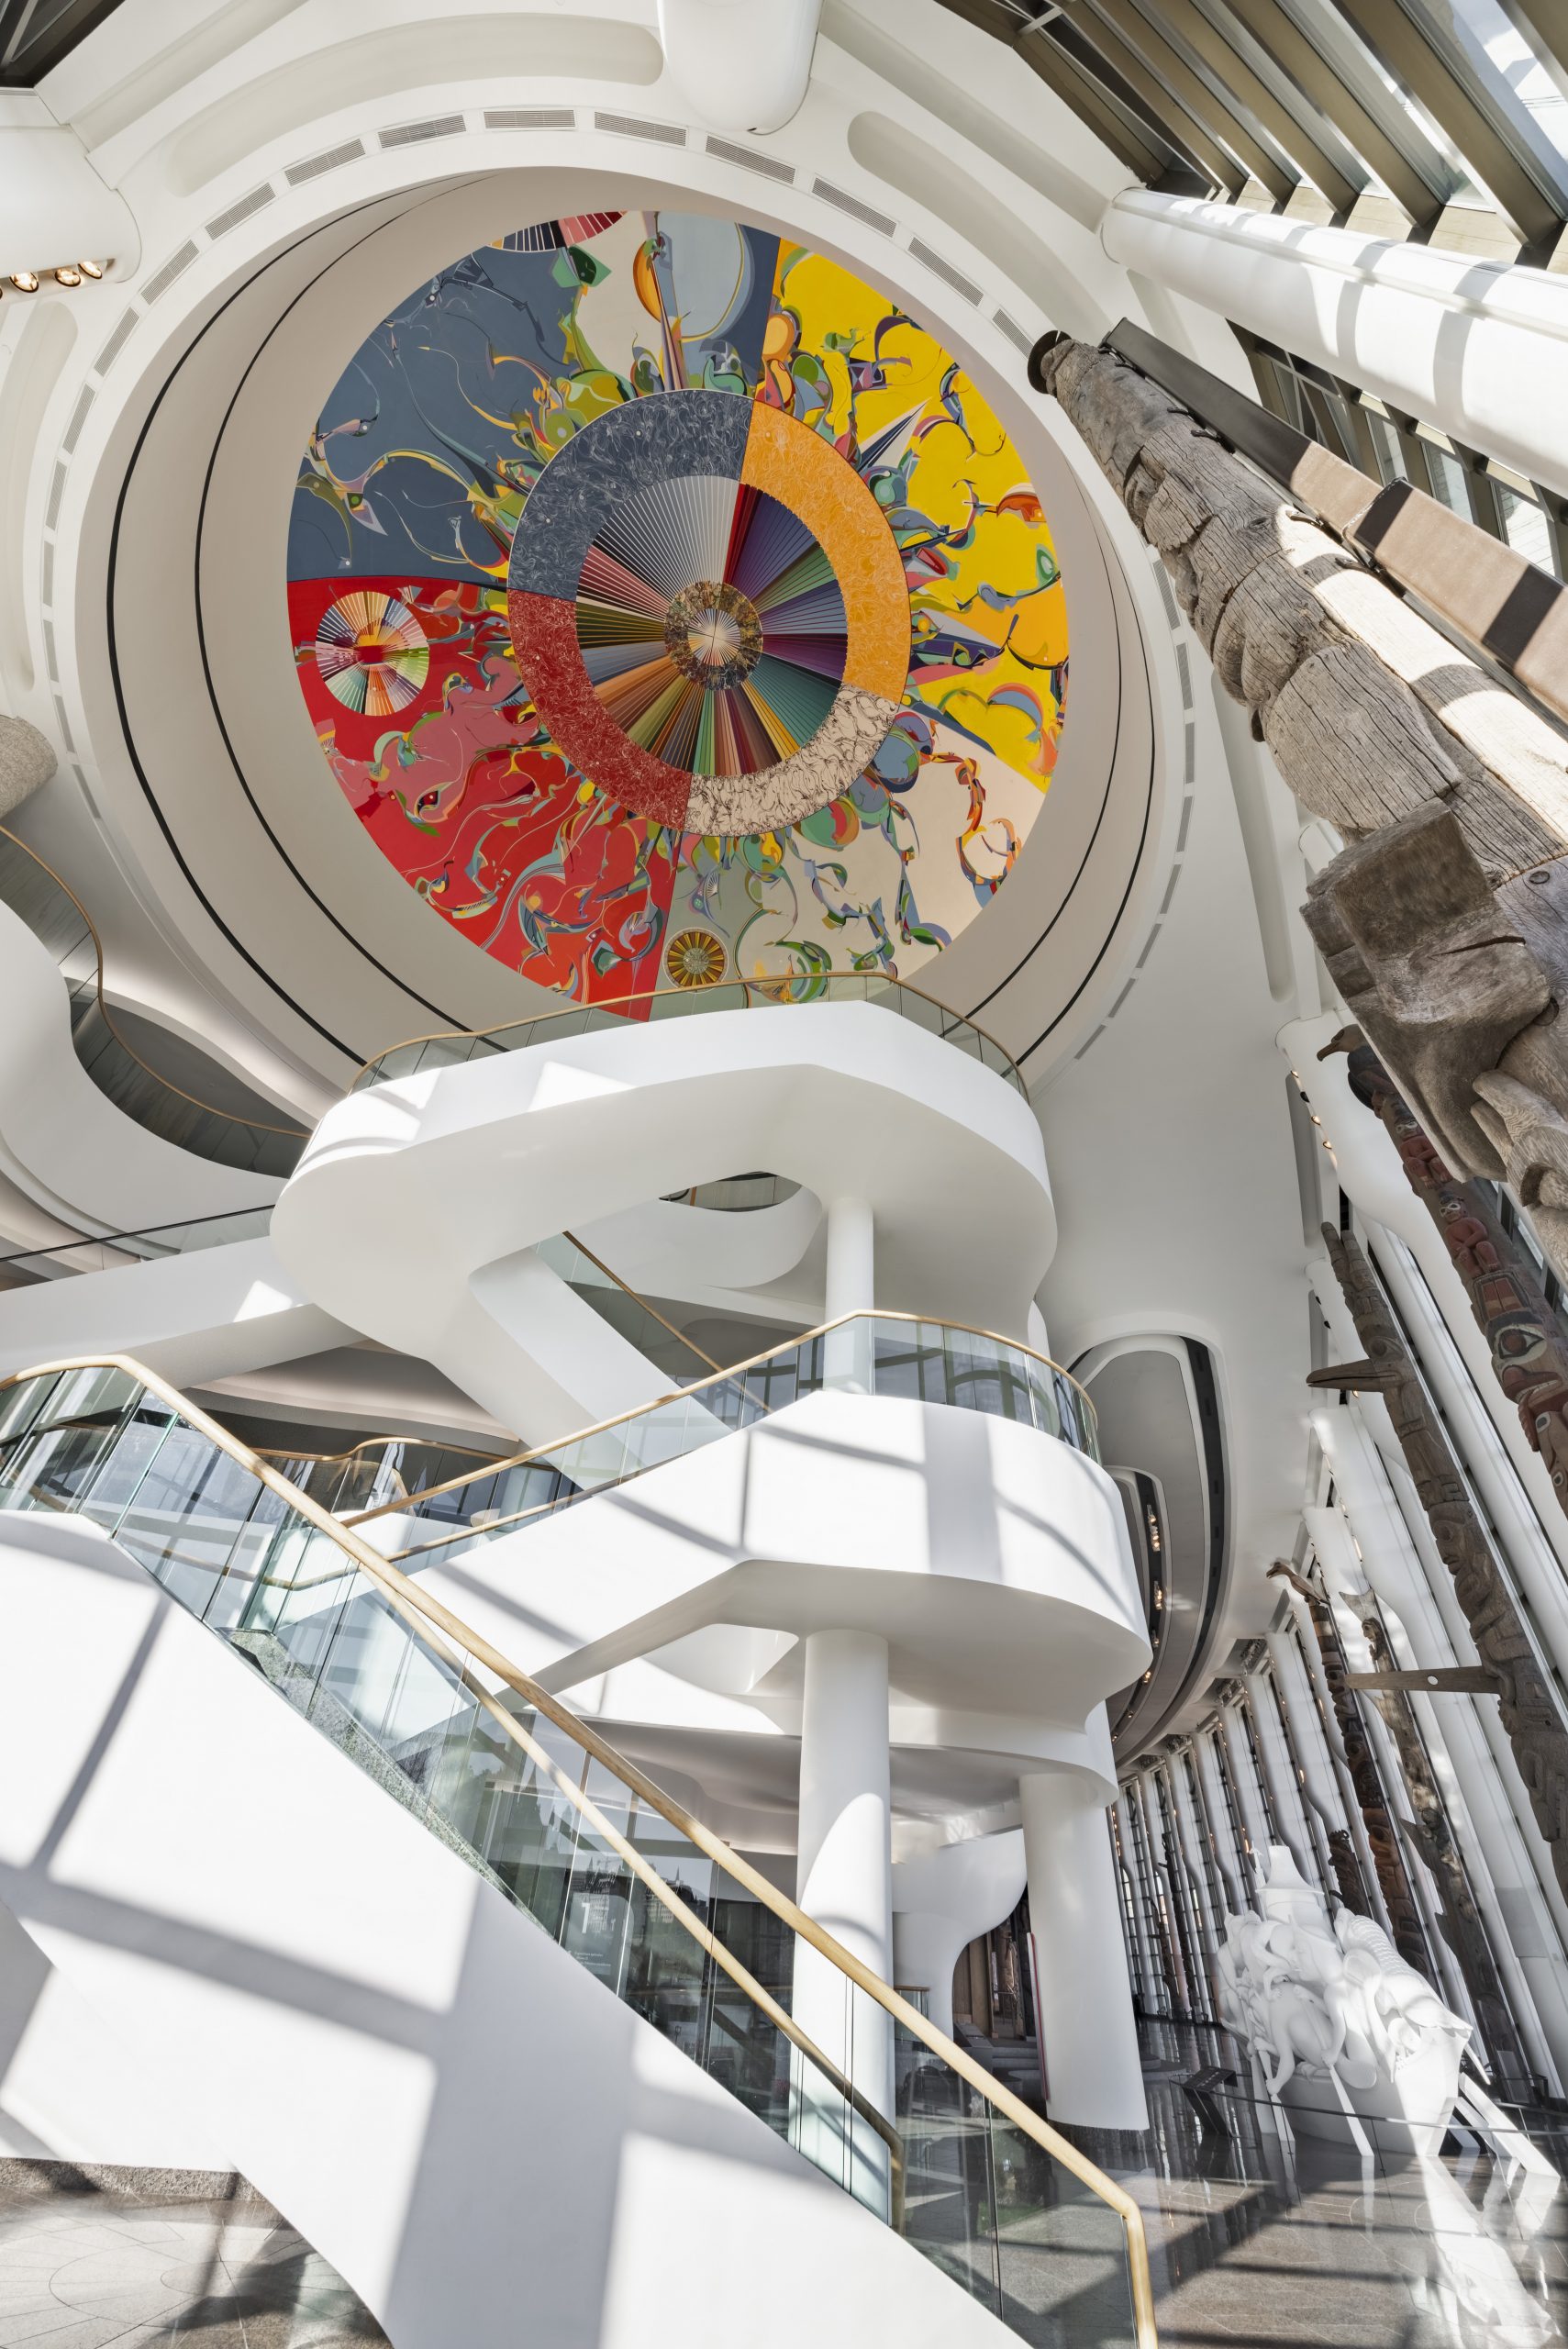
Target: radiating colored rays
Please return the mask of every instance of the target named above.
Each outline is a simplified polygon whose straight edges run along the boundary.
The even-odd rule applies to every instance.
[[[320,618],[316,640],[317,667],[330,694],[350,709],[372,718],[389,717],[417,701],[425,683],[429,661],[428,639],[404,601],[375,591],[356,591],[336,600]]]
[[[603,520],[584,560],[576,605],[576,632],[586,674],[602,707],[634,743],[673,766],[703,776],[754,774],[779,763],[812,739],[827,719],[843,677],[848,635],[843,603],[828,558],[806,526],[773,497],[717,476],[688,476],[659,483],[619,502]]]
[[[988,903],[1022,854],[1055,763],[1066,675],[1066,605],[1047,523],[1017,447],[954,354],[886,295],[827,257],[719,216],[604,211],[536,224],[485,245],[418,284],[365,340],[326,401],[302,462],[289,542],[289,602],[297,678],[327,762],[368,838],[433,911],[509,970],[583,1001],[618,1001],[642,987],[715,969],[804,987],[832,968],[917,971]],[[584,510],[542,519],[534,546],[553,575],[519,581],[508,560],[562,449],[613,415],[618,452],[658,437],[657,462],[635,481],[597,478]],[[422,685],[407,662],[341,661],[359,707],[326,678],[317,654],[322,616],[352,591],[407,607],[428,642]],[[609,526],[632,494],[706,475],[717,485],[709,512],[689,511],[675,572],[644,579]],[[541,652],[581,694],[583,731],[567,741],[517,656],[512,587],[540,598]],[[688,695],[683,717],[656,707],[673,663]],[[620,689],[662,662],[665,668],[623,704]]]
[[[528,497],[512,548],[508,609],[518,665],[541,721],[569,758],[629,807],[685,829],[762,830],[801,820],[854,785],[895,718],[910,657],[909,598],[898,548],[877,502],[835,447],[773,408],[709,390],[686,390],[632,403],[582,428],[545,470]]]

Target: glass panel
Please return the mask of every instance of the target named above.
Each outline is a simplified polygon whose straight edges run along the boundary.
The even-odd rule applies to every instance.
[[[817,1952],[805,1951],[803,2026],[855,2083],[859,2105],[800,2050],[681,1920],[698,1922],[788,2013],[803,1954],[789,1928],[661,1813],[560,1729],[500,1698],[531,1747],[521,1746],[458,1670],[424,1642],[342,1548],[225,1451],[122,1373],[95,1371],[36,1380],[0,1394],[0,1476],[9,1507],[83,1506],[99,1518],[178,1600],[242,1653],[309,1722],[621,1998],[828,2175],[883,2216],[894,2216],[901,2190],[908,2240],[1032,2343],[1113,2344],[1132,2338],[1120,2221],[1033,2142]],[[1018,1350],[941,1327],[884,1321],[874,1327],[876,1368],[898,1391],[980,1399],[978,1408],[1033,1408],[1039,1395]],[[690,1442],[718,1423],[695,1398],[665,1414],[667,1431]],[[897,2154],[862,2102],[891,2093]],[[597,1814],[584,1817],[571,1789],[582,1787]],[[871,1360],[873,1318],[861,1317]]]
[[[1554,573],[1552,540],[1545,511],[1537,500],[1524,496],[1501,482],[1493,482],[1500,517],[1508,543],[1515,551],[1549,574]]]

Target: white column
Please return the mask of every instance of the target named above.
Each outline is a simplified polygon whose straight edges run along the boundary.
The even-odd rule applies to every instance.
[[[828,1201],[826,1218],[826,1265],[824,1320],[832,1321],[845,1314],[868,1311],[874,1306],[874,1238],[873,1212],[868,1201],[843,1196]],[[825,1342],[825,1375],[828,1385],[859,1392],[871,1391],[872,1349],[870,1326],[862,1320],[830,1335]]]
[[[799,1906],[880,1977],[891,1983],[893,1968],[891,1827],[887,1643],[873,1634],[835,1631],[809,1633],[804,1643],[804,1692],[799,1787],[797,1899]],[[851,1987],[836,1966],[797,1941],[792,2013],[804,2031],[878,2110],[892,2115],[894,2105],[892,2021],[875,2001]],[[802,2080],[796,2139],[820,2165],[830,2168],[843,2132],[837,2099],[822,2097],[817,2081]],[[850,2130],[842,2173],[851,2188],[874,2205],[886,2195],[886,2154],[881,2141],[862,2121]]]
[[[1114,1867],[1102,1797],[1094,1785],[1075,1773],[1055,1772],[1022,1778],[1019,1788],[1039,1996],[1039,2021],[1048,2087],[1047,2116],[1057,2121],[1141,2131],[1148,2121]]]
[[[1247,1672],[1244,1676],[1262,1765],[1279,1835],[1287,1845],[1304,1879],[1310,1884],[1318,1879],[1317,1855],[1307,1818],[1303,1792],[1284,1736],[1274,1684],[1270,1673],[1260,1669]]]

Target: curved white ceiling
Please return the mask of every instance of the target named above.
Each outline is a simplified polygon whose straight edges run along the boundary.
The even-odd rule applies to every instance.
[[[230,229],[168,285],[157,250],[140,297],[158,296],[147,322],[72,361],[91,369],[92,425],[76,422],[49,558],[58,598],[50,616],[58,674],[76,682],[75,746],[118,863],[175,953],[292,1066],[334,1084],[358,1061],[402,1036],[524,1016],[551,999],[487,959],[419,903],[376,852],[332,783],[295,685],[284,587],[285,528],[300,451],[345,360],[411,284],[509,228],[591,207],[714,209],[810,238],[933,324],[975,375],[1024,455],[1049,517],[1067,587],[1073,679],[1057,774],[1007,886],[921,976],[921,985],[981,1020],[1039,1077],[1084,1036],[1148,925],[1168,858],[1164,737],[1155,703],[1174,704],[1169,640],[1140,622],[1151,600],[1147,570],[1131,588],[1117,549],[1119,519],[1087,466],[1053,437],[1043,404],[1017,388],[1030,329],[999,306],[991,321],[930,292],[932,273],[889,236],[886,215],[861,223],[814,192],[760,206],[755,174],[690,153],[650,156],[657,179],[627,172],[631,140],[595,129],[571,141],[573,166],[434,175],[430,158],[388,148],[340,168],[330,208],[314,177]],[[487,150],[541,143],[524,130]]]

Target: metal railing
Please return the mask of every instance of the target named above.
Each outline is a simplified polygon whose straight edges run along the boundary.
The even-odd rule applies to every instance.
[[[541,1040],[541,1030],[563,1038],[627,1028],[628,1007],[646,1007],[646,1022],[721,1011],[859,1000],[882,1005],[965,1052],[1001,1076],[1027,1098],[1027,1083],[1009,1052],[984,1030],[909,983],[884,974],[840,973],[753,980],[727,981],[698,987],[671,987],[634,993],[609,1004],[577,1005],[481,1030],[437,1031],[390,1046],[362,1064],[347,1088],[350,1093],[378,1083],[531,1046]]]
[[[269,1204],[137,1230],[67,1239],[0,1256],[0,1286],[81,1273],[118,1268],[266,1235],[272,1212]]]
[[[1057,2291],[1045,2319],[1062,2349],[1158,2348],[1142,2215],[1130,2196],[613,1746],[473,1630],[147,1367],[125,1356],[61,1361],[0,1381],[0,1506],[78,1513],[98,1525],[326,1736],[459,1855],[801,2152],[1005,2321]],[[785,2004],[797,1957],[803,1945],[838,1978],[844,2000],[846,2065],[833,2062],[795,2023]],[[857,2045],[870,2076],[885,2078],[888,2034],[894,2043],[895,2112],[881,2113],[855,2083]]]
[[[0,823],[0,896],[55,957],[70,996],[72,1041],[78,1061],[98,1089],[127,1115],[160,1138],[216,1163],[280,1176],[291,1173],[308,1137],[307,1130],[289,1123],[245,1117],[217,1107],[160,1072],[125,1035],[106,998],[104,958],[99,932],[80,899],[52,866],[8,828]]]
[[[1023,1343],[966,1325],[893,1311],[849,1314],[662,1397],[578,1431],[367,1509],[348,1520],[354,1526],[395,1514],[448,1523],[451,1531],[391,1553],[398,1560],[428,1560],[438,1551],[452,1555],[455,1543],[485,1540],[645,1473],[826,1388],[931,1401],[1020,1420],[1099,1460],[1095,1407],[1073,1375]]]

